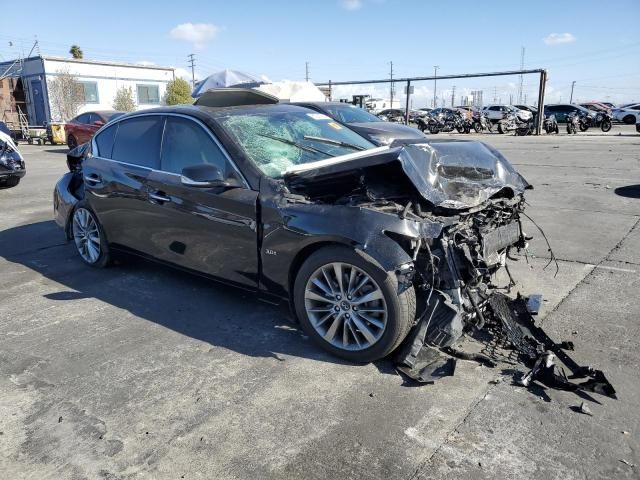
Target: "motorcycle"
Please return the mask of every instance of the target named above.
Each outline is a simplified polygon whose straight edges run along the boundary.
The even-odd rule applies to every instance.
[[[568,134],[576,134],[579,128],[581,130],[581,123],[582,123],[580,115],[574,112],[567,115],[566,120],[566,128]]]
[[[506,133],[510,131],[516,130],[517,126],[516,122],[518,117],[513,113],[505,113],[502,119],[498,121],[497,130],[498,128],[498,133],[502,134]]]
[[[453,115],[452,119],[454,126],[458,133],[464,133],[469,134],[473,125],[472,120],[464,113],[460,111],[456,111]]]
[[[558,134],[559,132],[559,126],[555,117],[555,115],[549,115],[544,117],[543,123],[543,127],[546,133],[549,134],[554,133]]]
[[[476,133],[481,133],[486,130],[493,133],[493,127],[491,121],[487,118],[485,114],[480,112],[474,112],[472,119],[472,124],[473,128]]]
[[[520,119],[520,118],[516,116],[515,121],[516,124],[515,133],[516,136],[525,136],[531,134],[535,129],[535,124],[533,119],[531,119],[524,121]]]
[[[584,115],[581,117],[583,120],[580,125],[580,128],[583,132],[587,130],[591,127],[597,128],[598,126],[605,133],[611,130],[612,126],[612,116],[605,112],[598,112],[593,116],[588,116]]]

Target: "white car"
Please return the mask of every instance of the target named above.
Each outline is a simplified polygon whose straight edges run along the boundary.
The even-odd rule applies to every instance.
[[[522,121],[528,121],[532,118],[533,114],[529,111],[519,109],[510,105],[488,105],[483,108],[483,111],[489,120],[496,122],[504,118],[505,114],[510,113],[514,113]]]
[[[640,113],[640,103],[628,105],[623,108],[616,108],[612,110],[612,115],[614,120],[628,124],[633,124],[637,122],[637,119]]]

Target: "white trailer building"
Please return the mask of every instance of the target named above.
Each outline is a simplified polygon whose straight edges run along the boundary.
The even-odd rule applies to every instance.
[[[131,87],[138,110],[161,105],[168,81],[175,80],[174,68],[151,65],[145,65],[43,56],[38,56],[20,60],[0,63],[0,73],[13,78],[14,89],[12,93],[17,107],[27,115],[30,124],[41,125],[50,121],[69,120],[58,118],[59,114],[55,111],[49,98],[49,90],[52,80],[66,72],[74,75],[83,86],[84,103],[78,112],[112,109],[117,90],[122,87]]]

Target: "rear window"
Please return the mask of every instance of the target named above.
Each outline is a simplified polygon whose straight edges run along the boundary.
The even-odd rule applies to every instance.
[[[95,141],[97,148],[97,156],[104,158],[111,159],[114,141],[118,127],[118,123],[103,130],[95,137]]]
[[[138,117],[122,121],[118,123],[118,129],[113,148],[112,159],[144,167],[155,169],[159,169],[160,157],[160,148],[164,117],[158,115]]]

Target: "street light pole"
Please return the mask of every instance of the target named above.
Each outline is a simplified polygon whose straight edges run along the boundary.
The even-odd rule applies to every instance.
[[[436,93],[437,87],[437,70],[441,67],[437,66],[434,66],[434,92],[433,107],[436,108],[437,108],[437,97]]]

